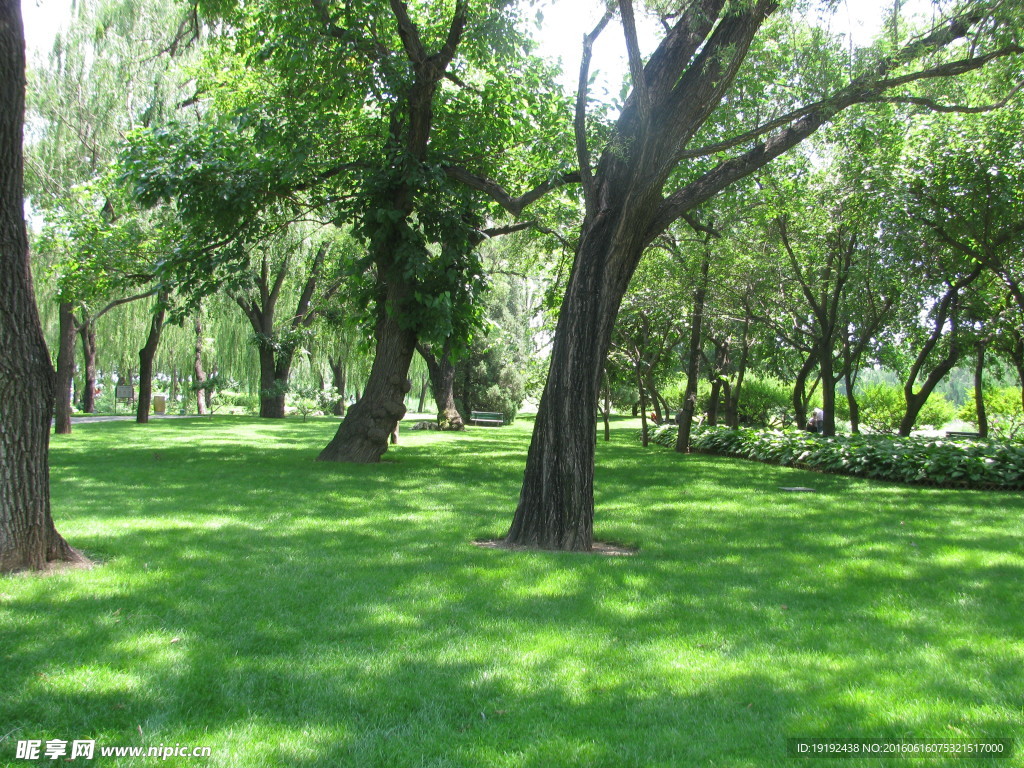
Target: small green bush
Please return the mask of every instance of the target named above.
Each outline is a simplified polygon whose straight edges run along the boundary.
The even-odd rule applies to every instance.
[[[840,436],[827,438],[800,431],[761,431],[744,428],[733,430],[722,427],[708,427],[694,431],[692,449],[702,452],[738,456],[777,464],[898,482],[1012,490],[1024,488],[1024,446],[988,440],[956,441],[915,437],[897,438],[881,435]],[[675,425],[663,425],[652,432],[651,442],[667,447],[675,446],[676,429]]]
[[[1024,407],[1022,409],[1021,390],[1010,387],[986,389],[983,394],[989,426],[990,435],[1007,440],[1024,439]],[[962,408],[958,416],[966,422],[977,423],[976,398],[972,395]]]
[[[877,433],[892,434],[897,432],[901,421],[906,411],[906,401],[902,388],[884,383],[877,383],[866,386],[856,395],[860,409],[860,419],[863,425]],[[916,428],[940,428],[955,417],[955,408],[944,396],[937,392],[933,392],[923,406],[916,421]]]
[[[792,399],[789,387],[776,379],[751,377],[745,380],[740,390],[739,419],[742,425],[761,427],[783,426],[792,408]]]

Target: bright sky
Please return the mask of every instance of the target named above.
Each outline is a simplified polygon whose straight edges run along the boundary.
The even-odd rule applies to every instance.
[[[539,30],[541,51],[545,56],[562,59],[567,86],[574,90],[578,77],[583,35],[591,31],[601,16],[604,4],[601,0],[541,0],[538,7],[544,18]],[[47,53],[57,31],[66,24],[72,0],[21,0],[30,57]],[[842,0],[832,23],[832,29],[847,31],[857,44],[865,44],[879,30],[885,11],[891,8],[893,0]],[[612,23],[606,29],[595,45],[591,71],[600,70],[594,89],[617,89],[626,68],[624,46],[620,27]],[[653,48],[656,30],[653,23],[646,23],[638,12],[637,22],[640,28],[641,44],[647,53]],[[927,6],[927,0],[903,0],[904,6]]]
[[[583,35],[591,32],[601,17],[605,4],[600,0],[542,0],[539,7],[544,19],[539,34],[542,55],[552,58],[561,58],[565,74],[564,84],[574,92],[578,79]],[[891,9],[893,0],[842,0],[830,25],[832,29],[848,34],[855,45],[866,45],[879,31],[886,11]],[[621,28],[613,21],[606,28],[596,43],[591,61],[591,74],[598,70],[594,88],[616,89],[620,87],[622,73],[628,70],[624,43]],[[637,11],[637,24],[641,47],[645,54],[653,51],[660,32],[654,21],[645,18]],[[901,0],[904,6],[922,7],[927,5],[927,0]]]

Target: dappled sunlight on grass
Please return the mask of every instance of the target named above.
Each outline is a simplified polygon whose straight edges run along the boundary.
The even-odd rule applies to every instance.
[[[101,563],[94,570],[0,580],[0,654],[7,660],[0,716],[22,738],[93,738],[109,744],[191,743],[214,746],[211,766],[382,766],[415,765],[517,766],[784,765],[786,737],[1019,738],[1024,732],[1024,599],[1024,502],[1016,496],[892,486],[741,461],[640,449],[621,425],[611,443],[598,442],[596,536],[640,547],[632,558],[475,548],[472,539],[501,536],[511,520],[525,463],[530,422],[457,434],[406,431],[378,466],[333,465],[312,461],[336,429],[336,420],[216,419],[82,425],[53,446],[54,508],[59,530]]]

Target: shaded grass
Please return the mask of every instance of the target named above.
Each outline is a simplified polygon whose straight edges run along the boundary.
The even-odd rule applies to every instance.
[[[54,506],[60,532],[103,564],[93,571],[0,579],[0,738],[0,764],[12,763],[17,739],[95,739],[101,745],[206,745],[212,758],[163,760],[166,765],[261,766],[758,766],[787,764],[786,737],[980,739],[1021,737],[1024,727],[1024,502],[1018,495],[900,487],[722,458],[645,451],[631,442],[632,422],[619,422],[612,443],[598,443],[596,535],[641,548],[637,556],[621,558],[483,550],[470,542],[505,532],[518,496],[531,422],[455,435],[411,432],[374,467],[314,463],[337,422],[221,419],[80,425],[70,438],[56,438],[52,450]],[[100,765],[150,765],[153,759],[108,758]],[[1023,764],[1018,756],[1008,761],[955,760],[957,765]],[[816,493],[788,494],[779,486],[812,486]],[[902,763],[876,759],[841,765]]]

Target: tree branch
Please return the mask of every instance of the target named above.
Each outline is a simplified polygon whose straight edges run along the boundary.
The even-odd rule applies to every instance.
[[[592,212],[590,208],[596,206],[595,190],[586,133],[586,110],[589,82],[589,68],[592,55],[593,44],[611,19],[613,11],[607,10],[593,31],[583,37],[583,48],[574,119],[574,131],[577,156],[580,166],[580,179],[583,186],[584,199],[588,214]]]
[[[449,177],[483,193],[492,199],[512,215],[518,217],[526,207],[555,189],[580,181],[580,172],[573,171],[552,176],[531,190],[514,199],[498,182],[478,176],[459,166],[445,166],[444,171]]]
[[[952,62],[887,80],[872,79],[866,75],[856,79],[828,98],[790,114],[801,116],[748,151],[722,163],[690,184],[665,198],[648,231],[648,237],[652,239],[683,213],[706,201],[733,182],[762,167],[812,134],[834,116],[851,105],[871,100],[884,90],[918,80],[952,76],[978,69],[993,59],[1024,52],[1019,46],[1008,46],[986,55]],[[879,64],[871,73],[879,78],[887,71],[923,53],[946,45],[965,34],[969,28],[968,21],[954,20],[932,34],[907,46],[901,51]]]

